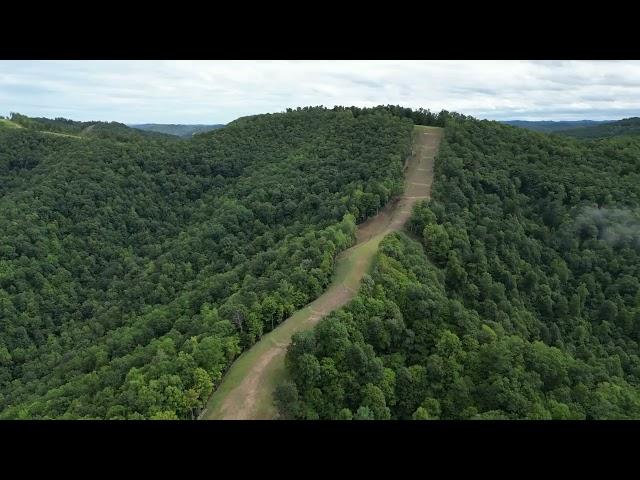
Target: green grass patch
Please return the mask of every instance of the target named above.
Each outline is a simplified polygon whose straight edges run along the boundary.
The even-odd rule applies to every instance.
[[[0,127],[12,128],[14,129],[23,128],[22,126],[16,123],[15,123],[8,119],[0,119]]]
[[[277,410],[273,402],[273,391],[287,376],[284,362],[286,350],[294,333],[311,329],[316,324],[314,312],[324,312],[325,314],[346,304],[354,297],[360,285],[363,275],[371,271],[379,245],[385,236],[392,231],[392,223],[383,223],[378,226],[377,233],[368,240],[341,253],[337,258],[332,281],[323,294],[305,307],[297,311],[274,330],[266,334],[251,348],[243,353],[233,364],[208,402],[203,419],[234,418],[234,407],[241,407],[247,399],[245,393],[249,391],[253,401],[252,418],[276,418]],[[435,133],[443,130],[437,127],[415,126],[414,137],[426,133]],[[245,379],[249,383],[237,390]]]
[[[289,344],[294,333],[311,329],[314,323],[310,321],[314,305],[325,301],[327,296],[335,295],[338,287],[345,286],[354,291],[358,289],[363,275],[371,269],[378,246],[386,234],[380,234],[344,252],[337,260],[333,280],[323,295],[295,313],[275,329],[263,336],[261,340],[237,359],[224,377],[222,382],[208,402],[204,419],[217,419],[221,413],[220,409],[228,394],[243,381],[262,356],[267,354],[277,344]],[[272,395],[275,388],[287,377],[284,362],[285,351],[281,350],[267,365],[259,380],[261,385],[256,394],[256,408],[255,413],[257,418],[273,418],[277,414]]]
[[[44,133],[44,134],[60,136],[64,137],[68,137],[80,139],[84,138],[76,135],[74,135],[61,133],[57,132],[47,131],[39,131],[39,133]]]

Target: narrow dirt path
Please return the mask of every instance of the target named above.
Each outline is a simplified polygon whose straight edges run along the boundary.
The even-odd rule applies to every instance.
[[[401,229],[409,217],[413,206],[419,200],[429,198],[433,176],[433,160],[443,134],[442,128],[418,126],[414,128],[414,151],[407,165],[405,193],[385,206],[377,215],[358,226],[356,245],[340,254],[336,261],[336,269],[333,281],[323,294],[304,308],[294,314],[274,330],[263,336],[261,340],[235,361],[210,399],[201,417],[207,419],[273,419],[278,415],[271,396],[275,388],[285,375],[284,358],[293,333],[311,328],[332,311],[348,303],[356,294],[363,275],[370,269],[379,244],[386,234]]]

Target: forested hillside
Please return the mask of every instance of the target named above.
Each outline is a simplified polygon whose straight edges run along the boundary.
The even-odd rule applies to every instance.
[[[0,127],[0,408],[0,418],[193,418],[234,358],[261,335],[320,293],[331,277],[335,255],[352,244],[356,224],[374,213],[402,188],[402,165],[410,149],[412,122],[382,110],[305,108],[278,114],[242,118],[221,129],[182,141],[106,124],[12,117],[22,128]]]
[[[285,418],[331,419],[640,419],[640,138],[626,137],[590,142],[540,134],[495,123],[458,117],[447,120],[446,135],[437,158],[432,201],[415,208],[408,234],[390,234],[381,245],[374,271],[352,303],[321,321],[313,331],[296,335],[286,358],[290,378],[275,391],[280,411]]]
[[[564,130],[592,127],[611,122],[609,121],[579,120],[577,121],[536,121],[514,120],[509,120],[501,122],[510,125],[546,133],[553,133]]]
[[[137,124],[135,125],[129,125],[133,128],[145,131],[160,133],[182,137],[189,138],[195,134],[202,133],[224,127],[224,124],[205,125],[197,124],[190,125],[180,124]]]
[[[592,139],[607,138],[630,135],[640,135],[640,117],[634,117],[628,118],[614,122],[610,122],[593,126],[585,126],[578,128],[566,129],[558,130],[556,133],[582,139]]]
[[[78,137],[101,138],[124,142],[129,141],[140,141],[152,138],[159,139],[175,139],[175,137],[161,133],[144,131],[131,128],[121,123],[115,122],[95,122],[97,121],[83,122],[75,121],[63,118],[50,119],[38,117],[30,117],[16,113],[12,113],[9,120],[11,124],[34,131],[43,132],[56,135],[64,135],[74,137]]]

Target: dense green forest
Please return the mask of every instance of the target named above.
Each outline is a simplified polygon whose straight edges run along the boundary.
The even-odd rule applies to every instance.
[[[584,126],[579,128],[563,129],[553,132],[581,139],[592,139],[607,138],[630,135],[640,135],[640,117],[632,117],[613,122],[608,122],[593,126]]]
[[[116,122],[83,122],[12,115],[0,123],[0,418],[193,419],[234,359],[262,335],[321,293],[331,278],[335,256],[354,242],[356,224],[373,215],[402,189],[402,165],[409,152],[412,124],[444,126],[446,135],[436,161],[432,201],[418,205],[404,233],[390,235],[382,242],[374,267],[354,301],[319,323],[314,330],[296,335],[286,357],[289,378],[275,393],[284,418],[327,419],[575,419],[640,418],[640,137],[633,134],[637,118],[611,129],[606,124],[578,130],[604,129],[584,140],[535,132],[452,113],[384,106],[289,109],[286,113],[243,117],[220,129],[187,138],[133,129]]]
[[[405,233],[389,235],[382,243],[371,276],[365,279],[356,299],[321,322],[311,331],[296,334],[285,359],[290,379],[279,386],[274,395],[284,418],[330,419],[640,419],[640,137],[624,137],[588,142],[457,116],[446,119],[445,137],[436,160],[432,201],[417,206]]]
[[[193,418],[234,358],[261,336],[322,291],[332,274],[335,255],[353,243],[356,224],[374,213],[403,187],[402,165],[411,147],[412,119],[397,107],[328,109],[317,107],[238,119],[224,128],[183,140],[131,129],[121,124],[35,119],[16,114],[0,128],[0,418],[100,418],[104,419]],[[426,110],[415,113],[435,121]]]
[[[202,133],[224,127],[224,124],[205,125],[201,124],[138,124],[129,126],[133,128],[145,131],[167,134],[182,137],[191,137],[195,134]]]

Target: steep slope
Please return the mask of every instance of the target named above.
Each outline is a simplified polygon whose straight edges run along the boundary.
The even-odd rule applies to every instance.
[[[313,330],[294,335],[285,360],[290,381],[283,382],[275,395],[281,415],[289,419],[640,419],[640,157],[640,138],[630,136],[585,143],[556,135],[544,135],[491,122],[458,118],[449,120],[436,162],[432,200],[417,206],[408,229],[421,243],[403,234],[392,234],[382,241],[372,274],[351,303],[322,320]]]
[[[357,244],[341,254],[336,261],[336,274],[328,289],[318,298],[286,320],[282,325],[265,337],[235,362],[210,400],[204,417],[208,419],[271,419],[277,415],[272,395],[275,388],[282,379],[285,373],[284,356],[293,334],[311,328],[326,315],[350,301],[355,295],[363,277],[369,270],[379,244],[387,233],[401,229],[409,216],[413,205],[418,201],[429,197],[432,178],[433,161],[442,133],[441,128],[416,126],[414,132],[414,152],[407,164],[404,194],[388,205],[377,215],[358,227]]]
[[[355,117],[351,111],[311,108],[288,113],[251,117],[185,142],[170,138],[151,138],[126,127],[114,135],[96,135],[102,126],[83,122],[20,119],[24,128],[0,128],[0,418],[192,418],[236,356],[297,309],[318,296],[330,281],[336,255],[354,242],[355,223],[375,214],[402,187],[402,160],[410,146],[412,123],[385,113]]]

